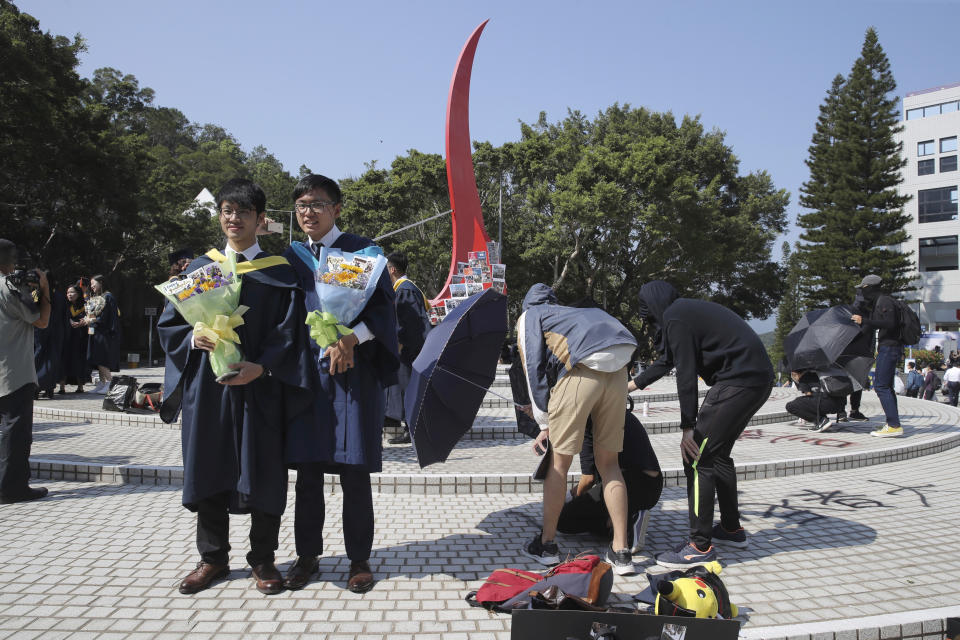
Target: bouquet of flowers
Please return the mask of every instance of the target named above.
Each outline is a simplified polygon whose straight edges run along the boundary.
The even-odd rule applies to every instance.
[[[349,334],[353,331],[346,326],[353,322],[373,295],[386,264],[386,260],[379,247],[369,247],[359,252],[351,253],[325,247],[321,251],[316,271],[316,291],[320,300],[321,310],[308,313],[307,323],[310,327],[310,335],[320,347],[324,348],[335,342],[340,336]]]
[[[86,315],[91,322],[100,316],[104,309],[105,308],[106,300],[103,296],[91,296],[84,304]]]
[[[249,309],[242,305],[238,306],[241,282],[236,272],[235,256],[231,255],[225,263],[212,262],[176,279],[154,286],[171,303],[186,321],[194,326],[194,337],[205,337],[215,342],[216,347],[209,355],[209,361],[215,377],[230,371],[229,365],[241,361],[243,356],[237,345],[241,341],[234,328],[243,324],[242,315]]]

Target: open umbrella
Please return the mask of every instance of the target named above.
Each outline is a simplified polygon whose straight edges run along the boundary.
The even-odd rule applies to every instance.
[[[784,354],[791,371],[813,370],[823,371],[840,366],[854,380],[855,388],[859,389],[873,363],[872,338],[849,318],[856,312],[851,305],[838,305],[827,309],[819,309],[807,312],[784,339],[783,346]]]
[[[446,316],[428,335],[420,353],[413,363],[411,378],[404,395],[412,400],[407,406],[406,419],[420,467],[444,461],[462,436],[471,428],[485,394],[495,378],[497,361],[507,332],[506,297],[489,288],[466,299]]]

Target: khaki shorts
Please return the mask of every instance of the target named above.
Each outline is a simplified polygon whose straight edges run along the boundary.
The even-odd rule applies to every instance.
[[[549,438],[554,450],[559,453],[569,455],[578,454],[582,447],[587,419],[592,417],[594,446],[612,452],[621,452],[623,443],[627,390],[626,367],[611,373],[598,372],[579,363],[574,369],[562,377],[552,389],[548,407]]]

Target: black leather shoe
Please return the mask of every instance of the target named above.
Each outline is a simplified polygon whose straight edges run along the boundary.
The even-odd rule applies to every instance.
[[[218,578],[226,576],[230,570],[228,565],[215,565],[204,562],[200,562],[195,569],[182,580],[179,587],[180,594],[194,594],[207,588]]]
[[[40,487],[36,488],[28,488],[25,493],[11,496],[0,496],[0,504],[9,504],[35,500],[43,498],[48,495],[48,489],[44,487]]]
[[[284,583],[283,576],[276,567],[273,562],[266,562],[252,568],[252,574],[256,581],[256,586],[257,590],[266,595],[273,595],[281,593],[284,587]]]
[[[351,592],[358,593],[364,593],[372,589],[375,583],[374,578],[367,561],[351,561],[348,583],[348,588]]]
[[[286,589],[293,590],[299,590],[304,588],[314,574],[318,572],[318,559],[315,557],[298,557],[287,571],[283,585]]]
[[[403,434],[388,439],[388,444],[411,444],[411,439],[409,433],[405,431]]]

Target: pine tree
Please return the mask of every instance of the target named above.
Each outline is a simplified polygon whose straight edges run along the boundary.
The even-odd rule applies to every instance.
[[[770,357],[776,369],[780,371],[780,362],[784,356],[783,347],[784,339],[802,317],[804,310],[802,295],[803,289],[803,271],[799,258],[799,253],[791,250],[789,243],[783,242],[781,265],[786,274],[784,285],[784,291],[777,310],[777,318],[774,333],[774,340],[769,352]]]
[[[803,299],[808,306],[824,306],[851,302],[857,283],[867,274],[879,275],[889,291],[910,290],[912,264],[909,254],[899,253],[897,246],[909,239],[904,227],[911,217],[902,211],[909,197],[898,194],[897,186],[902,180],[900,171],[906,163],[901,154],[902,144],[894,138],[901,130],[896,97],[892,95],[896,86],[888,60],[879,43],[875,29],[869,28],[860,54],[846,79],[836,76],[821,108],[809,153],[810,180],[802,185],[800,203],[810,211],[799,216],[798,224],[803,230],[798,251],[804,274]]]

